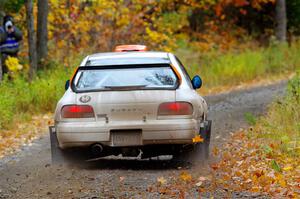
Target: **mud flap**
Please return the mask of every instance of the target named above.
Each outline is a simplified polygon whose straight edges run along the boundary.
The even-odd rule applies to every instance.
[[[203,127],[200,128],[200,133],[199,131],[200,136],[205,140],[201,143],[198,143],[196,146],[198,152],[203,160],[209,158],[209,147],[210,143],[211,131],[212,122],[211,120],[207,120],[206,122],[205,120]]]
[[[49,129],[50,136],[51,150],[51,158],[52,164],[63,164],[64,162],[64,156],[63,151],[59,148],[59,144],[56,133],[55,128],[54,126],[50,126]]]
[[[193,145],[189,145],[192,147],[191,150],[187,151],[184,151],[176,155],[173,155],[173,159],[176,161],[182,161],[193,163],[193,164],[198,163],[202,163],[209,158],[209,146],[210,142],[211,130],[212,121],[210,120],[206,121],[205,121],[199,131],[199,135],[205,140],[203,141]]]

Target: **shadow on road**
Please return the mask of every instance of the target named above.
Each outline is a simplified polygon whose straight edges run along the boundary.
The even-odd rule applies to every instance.
[[[80,169],[95,170],[103,169],[110,170],[165,170],[182,168],[185,169],[191,168],[194,164],[190,162],[176,160],[168,159],[157,159],[157,158],[141,160],[139,159],[106,159],[102,158],[104,159],[92,160],[94,161],[78,162],[66,165],[68,166],[75,167]]]
[[[165,170],[183,168],[189,168],[193,165],[192,164],[188,162],[183,162],[168,160],[140,160],[134,159],[136,160],[130,159],[131,160],[117,159],[99,159],[101,160],[97,160],[83,163],[84,164],[74,164],[72,165],[78,168],[92,170],[104,169],[113,170]]]

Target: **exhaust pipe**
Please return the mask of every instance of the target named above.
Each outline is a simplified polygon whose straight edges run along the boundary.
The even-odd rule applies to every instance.
[[[102,145],[97,143],[97,144],[92,145],[91,150],[92,154],[95,156],[100,156],[103,151],[103,146]]]

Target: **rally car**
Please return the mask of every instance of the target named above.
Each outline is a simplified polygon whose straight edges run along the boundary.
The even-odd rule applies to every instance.
[[[116,155],[147,158],[163,155],[184,156],[196,150],[199,155],[206,157],[208,156],[211,128],[211,121],[207,120],[208,108],[206,101],[195,91],[202,86],[202,80],[198,75],[191,79],[180,61],[174,54],[166,52],[153,52],[147,51],[143,48],[136,48],[141,50],[126,50],[123,46],[114,52],[93,54],[88,56],[83,60],[71,79],[66,82],[66,92],[58,102],[55,113],[55,126],[50,127],[51,149],[53,162],[59,162],[72,155],[72,151],[84,151],[85,159]]]

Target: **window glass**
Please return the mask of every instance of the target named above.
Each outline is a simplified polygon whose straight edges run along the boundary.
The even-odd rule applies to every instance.
[[[76,90],[80,91],[91,90],[108,90],[131,89],[173,89],[177,87],[178,81],[176,76],[171,68],[172,67],[164,66],[162,67],[151,67],[143,68],[139,67],[131,68],[119,68],[97,69],[79,70],[75,78],[75,86]]]

